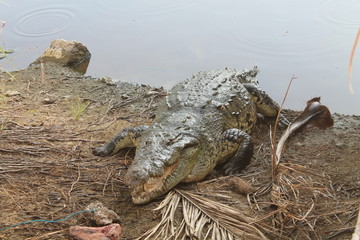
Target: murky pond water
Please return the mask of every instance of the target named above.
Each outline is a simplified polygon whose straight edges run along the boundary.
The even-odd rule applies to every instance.
[[[350,54],[360,22],[360,0],[304,0],[300,1],[284,0],[151,0],[114,1],[62,0],[5,0],[0,3],[0,19],[8,22],[1,34],[7,48],[13,48],[17,51],[10,56],[14,61],[1,60],[0,67],[11,70],[25,67],[39,56],[49,45],[51,40],[58,38],[80,41],[86,45],[93,54],[87,74],[95,76],[110,76],[117,80],[141,83],[168,88],[199,71],[226,67],[239,68],[250,68],[256,64],[260,69],[259,80],[263,88],[278,101],[281,101],[288,83],[293,74],[297,77],[290,90],[285,107],[301,110],[309,98],[316,96],[322,96],[322,102],[328,106],[332,112],[360,114],[360,49],[356,52],[353,67],[353,79],[356,95],[349,94],[347,82],[347,68]]]

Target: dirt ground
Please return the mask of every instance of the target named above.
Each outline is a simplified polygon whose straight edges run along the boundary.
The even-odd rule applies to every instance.
[[[26,69],[12,73],[15,79],[3,72],[0,76],[0,229],[15,224],[37,219],[58,220],[84,209],[91,202],[100,201],[119,215],[125,233],[122,239],[134,239],[159,222],[159,213],[152,211],[160,203],[161,199],[145,205],[134,205],[131,201],[130,192],[123,181],[123,177],[134,155],[134,151],[129,150],[112,157],[96,157],[91,154],[91,148],[105,142],[123,128],[151,122],[158,103],[166,95],[163,90],[144,85],[135,85],[127,83],[114,84],[107,78],[96,79],[75,73],[67,69],[46,62],[44,68],[34,65]],[[313,195],[305,195],[304,199],[299,198],[299,204],[308,204],[307,225],[312,226],[309,236],[313,239],[348,239],[353,232],[360,200],[360,116],[349,116],[333,114],[335,126],[326,130],[308,129],[292,137],[287,145],[283,160],[287,164],[304,169],[293,174],[312,183],[312,187],[308,189]],[[0,230],[0,239],[72,239],[68,232],[69,227],[76,225],[89,226],[93,224],[82,214],[78,214],[68,219],[55,223],[35,222]],[[256,146],[254,160],[241,176],[255,187],[265,186],[271,179],[271,147],[269,134],[270,128],[268,124],[258,124],[253,134]],[[246,197],[238,193],[227,183],[227,179],[215,172],[208,177],[204,183],[181,185],[181,189],[205,189],[211,192],[225,192],[232,196],[232,201],[227,204],[237,207],[243,203],[247,204]],[[254,216],[265,216],[273,210],[271,204],[266,204],[270,197],[266,194],[257,200],[265,202],[256,209],[251,206]],[[293,119],[298,113],[288,110],[284,113],[289,119]],[[302,230],[298,225],[293,231],[298,239],[304,239],[299,234]]]

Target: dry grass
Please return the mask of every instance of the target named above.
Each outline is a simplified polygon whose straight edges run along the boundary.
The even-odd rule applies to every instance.
[[[258,191],[262,193],[270,191],[271,199],[271,204],[275,209],[271,215],[271,220],[274,226],[281,231],[281,235],[292,236],[292,239],[323,239],[324,233],[318,230],[317,225],[325,224],[336,221],[340,219],[339,214],[353,213],[356,209],[352,203],[345,203],[340,207],[338,206],[342,204],[337,201],[337,193],[331,187],[331,178],[322,173],[312,171],[303,166],[287,162],[282,162],[281,158],[284,153],[285,143],[289,136],[299,129],[303,129],[307,124],[317,126],[323,129],[334,126],[329,110],[324,106],[319,104],[320,98],[315,98],[308,101],[308,105],[300,116],[291,123],[278,142],[276,140],[276,126],[279,120],[280,114],[294,76],[293,75],[290,82],[287,90],[276,121],[272,138],[272,183],[264,190]],[[329,214],[326,209],[331,205],[338,210]],[[335,218],[331,219],[332,214]],[[256,192],[253,197],[256,198]],[[326,203],[325,208],[322,207]],[[326,198],[330,199],[327,202]]]
[[[253,188],[233,189],[233,177],[212,178],[198,184],[184,187],[193,191],[176,190],[169,195],[160,207],[164,217],[159,220],[151,211],[155,203],[143,206],[134,206],[131,202],[130,192],[123,183],[123,177],[133,155],[126,152],[115,157],[101,158],[91,155],[91,147],[98,144],[98,140],[109,139],[115,132],[125,127],[150,121],[151,112],[155,108],[158,94],[138,91],[127,99],[106,99],[114,90],[109,85],[95,83],[90,89],[91,82],[81,84],[81,80],[76,76],[72,78],[60,73],[56,80],[50,75],[46,75],[46,84],[42,84],[41,71],[39,66],[35,81],[21,76],[17,81],[1,79],[1,93],[14,88],[22,95],[2,99],[0,103],[0,152],[1,156],[0,169],[0,202],[2,209],[0,216],[0,228],[33,219],[60,219],[73,213],[82,210],[91,202],[99,200],[105,205],[115,210],[122,219],[126,240],[140,235],[159,221],[163,224],[157,228],[161,234],[182,238],[186,236],[205,236],[228,239],[243,237],[249,239],[314,239],[337,238],[340,234],[355,230],[347,224],[354,221],[357,216],[359,201],[354,201],[355,196],[346,197],[349,193],[335,185],[331,176],[297,163],[288,158],[277,165],[277,174],[271,173],[271,150],[266,135],[260,141],[253,172],[247,170],[245,177],[248,183],[255,184],[256,192],[251,194]],[[92,225],[82,214],[66,221],[56,224],[42,224],[36,223],[0,232],[0,237],[18,239],[68,239],[67,229],[73,225]],[[61,97],[70,95],[92,100],[85,113],[77,122],[70,114],[68,98]],[[249,203],[246,211],[238,206],[238,201],[245,206],[246,198],[241,202],[239,192],[248,194]],[[59,94],[54,104],[42,104],[42,98]],[[124,108],[138,103],[143,100],[141,109],[132,112]],[[61,84],[63,93],[54,92]],[[73,92],[74,89],[82,89],[83,93]],[[221,188],[222,194],[214,193]],[[152,237],[160,233],[154,231]],[[276,186],[271,185],[275,179]]]
[[[22,78],[17,81],[9,80],[5,77],[1,79],[0,93],[4,93],[9,89],[15,89],[22,94],[12,97],[2,97],[0,104],[0,201],[1,206],[0,219],[0,228],[35,219],[44,219],[49,220],[60,219],[73,213],[84,209],[90,202],[98,200],[109,206],[123,205],[117,202],[119,192],[128,192],[123,184],[119,174],[125,172],[126,164],[119,164],[122,158],[116,157],[101,158],[93,156],[90,148],[104,142],[97,139],[107,139],[103,132],[106,128],[113,135],[113,129],[121,129],[129,124],[123,121],[115,121],[116,117],[104,115],[105,108],[97,103],[97,108],[86,109],[89,115],[82,114],[75,120],[71,114],[68,98],[54,97],[54,104],[42,104],[42,99],[48,96],[57,96],[51,94],[52,88],[57,88],[51,80],[43,84],[41,78],[41,68],[39,68],[39,77],[26,84],[20,82]],[[0,236],[7,239],[68,239],[67,229],[72,225],[77,225],[81,224],[90,225],[88,220],[81,214],[66,221],[54,224],[33,223],[20,226],[1,231]],[[79,96],[83,97],[87,90],[78,88],[84,92],[79,92]],[[75,77],[74,82],[81,84]],[[94,83],[94,89],[100,85]]]

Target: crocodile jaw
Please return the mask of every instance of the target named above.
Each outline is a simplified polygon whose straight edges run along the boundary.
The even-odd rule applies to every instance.
[[[140,167],[137,165],[131,166],[127,173],[125,177],[125,181],[128,186],[132,189],[132,199],[135,204],[144,204],[163,195],[174,187],[189,175],[193,169],[195,165],[197,159],[198,147],[196,146],[186,148],[182,149],[180,154],[169,158],[172,159],[170,164],[166,165],[162,168],[162,171],[158,171],[159,174],[153,174],[145,167]]]
[[[131,195],[132,195],[132,199],[135,204],[144,204],[162,195],[166,192],[168,191],[168,189],[164,183],[166,183],[166,181],[171,174],[175,171],[177,171],[177,165],[179,164],[174,164],[170,166],[164,168],[164,174],[158,177],[149,177],[149,179],[144,183],[137,186],[133,187]],[[175,182],[177,183],[181,181],[181,178],[180,180]]]

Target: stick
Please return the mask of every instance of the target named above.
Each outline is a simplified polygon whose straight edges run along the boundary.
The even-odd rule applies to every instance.
[[[355,228],[355,230],[352,236],[352,240],[360,240],[360,204],[359,206],[359,210],[357,222]]]
[[[80,163],[78,166],[78,176],[76,180],[76,181],[71,184],[71,187],[68,193],[69,199],[69,205],[71,202],[71,193],[74,187],[74,186],[80,179],[81,174],[80,173]]]
[[[358,42],[360,37],[360,27],[359,27],[357,35],[355,39],[355,40],[351,53],[348,68],[348,84],[349,90],[351,94],[354,94],[354,91],[352,85],[352,64],[354,55],[357,45]]]
[[[281,113],[282,110],[286,99],[291,85],[293,80],[297,79],[298,78],[294,75],[293,75],[289,83],[286,91],[282,102],[277,115],[274,127],[274,129],[272,137],[272,144],[273,148],[272,159],[272,168],[273,180],[276,178],[277,168],[279,160],[279,159],[276,158],[276,147],[275,149],[276,143],[276,139],[277,125],[279,121]]]
[[[37,236],[24,239],[26,240],[36,240],[51,236],[52,235],[53,235],[67,231],[68,231],[68,229],[65,229],[57,231],[44,234],[45,235]]]

